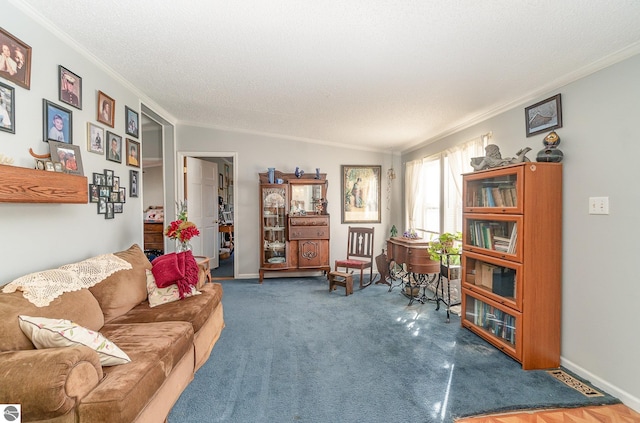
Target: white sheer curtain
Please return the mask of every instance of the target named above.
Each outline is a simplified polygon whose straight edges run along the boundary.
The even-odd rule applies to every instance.
[[[448,149],[444,151],[445,160],[444,206],[443,221],[441,226],[443,232],[458,232],[462,230],[462,209],[463,205],[462,196],[462,174],[474,171],[470,164],[472,157],[480,157],[485,155],[484,147],[486,143],[481,136]]]
[[[406,228],[415,228],[417,223],[416,219],[419,215],[420,221],[420,228],[422,221],[422,206],[421,201],[422,197],[421,192],[422,183],[420,181],[422,163],[422,159],[405,163],[405,201],[406,219],[407,223]]]
[[[437,155],[405,163],[405,207],[407,224],[406,228],[425,228],[431,231],[446,232],[458,232],[462,230],[462,174],[473,171],[470,162],[472,157],[480,157],[485,155],[486,138],[478,137],[445,150]],[[442,170],[443,179],[438,182],[436,177],[427,178],[426,174],[433,175],[435,165]],[[438,212],[438,205],[434,203],[434,195],[440,198],[443,209]],[[430,183],[424,179],[431,179]]]

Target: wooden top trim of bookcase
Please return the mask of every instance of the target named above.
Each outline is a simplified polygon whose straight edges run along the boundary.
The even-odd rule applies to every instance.
[[[19,203],[64,203],[83,204],[88,202],[88,185],[87,178],[83,176],[4,165],[0,165],[0,202]]]

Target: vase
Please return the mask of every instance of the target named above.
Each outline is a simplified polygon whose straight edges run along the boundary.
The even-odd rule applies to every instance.
[[[192,250],[192,247],[189,241],[184,241],[176,240],[176,252],[184,252],[190,250]]]
[[[269,184],[273,184],[275,181],[275,168],[268,168],[268,182]]]

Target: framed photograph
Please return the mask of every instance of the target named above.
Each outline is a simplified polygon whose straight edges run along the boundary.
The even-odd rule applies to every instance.
[[[54,168],[54,170],[57,172],[64,172],[64,167],[63,169],[62,163],[56,162],[54,164],[53,162]]]
[[[59,100],[78,109],[82,109],[82,78],[60,65],[59,66]]]
[[[105,219],[113,219],[114,217],[114,204],[110,202],[107,202],[106,205]]]
[[[121,159],[122,151],[122,137],[109,131],[106,131],[107,137],[107,160],[112,161],[119,163],[122,163],[122,157]]]
[[[84,176],[80,150],[79,146],[64,143],[55,141],[49,141],[51,157],[52,161],[61,164],[64,172]]]
[[[105,173],[93,173],[93,184],[96,185],[106,185],[106,178],[104,174]]]
[[[98,202],[97,209],[97,213],[100,214],[106,214],[107,208],[107,198],[105,197],[100,197]]]
[[[130,179],[129,196],[132,197],[138,197],[138,185],[139,181],[138,176],[139,176],[139,172],[134,170],[130,170]]]
[[[89,202],[92,203],[98,203],[100,195],[99,194],[99,189],[98,185],[93,184],[89,184]]]
[[[121,187],[120,190],[120,201],[121,203],[125,203],[126,201],[126,189],[125,187]]]
[[[126,163],[127,165],[136,167],[140,167],[140,143],[136,141],[127,138],[126,141],[127,160]]]
[[[118,176],[113,176],[112,183],[112,190],[115,191],[119,191],[120,185],[120,177]]]
[[[120,201],[119,198],[119,191],[114,191],[112,190],[110,194],[109,201],[110,202],[115,203]]]
[[[93,153],[100,154],[104,154],[104,129],[101,127],[92,123],[93,122],[87,122],[87,147],[88,151]]]
[[[32,48],[0,27],[0,45],[2,49],[0,56],[0,76],[15,83],[20,86],[30,90],[31,64]]]
[[[99,197],[108,199],[109,198],[110,198],[111,191],[110,187],[105,185],[106,186],[99,186]]]
[[[114,171],[109,169],[104,169],[105,181],[105,182],[103,185],[111,187],[113,184]]]
[[[125,105],[126,129],[125,133],[139,139],[138,131],[139,125],[139,113]]]
[[[114,118],[115,106],[115,100],[107,95],[101,91],[98,91],[97,117],[97,121],[114,128],[114,124],[115,116]]]
[[[0,130],[11,133],[15,133],[15,93],[14,88],[1,82],[0,83]]]
[[[123,213],[123,203],[119,202],[113,204],[114,212],[115,213]]]
[[[221,191],[224,187],[224,175],[221,173],[219,173],[219,189],[221,189]]]
[[[526,136],[528,137],[543,132],[547,132],[562,127],[561,93],[525,108],[526,130]]]
[[[341,192],[343,201],[341,209],[342,223],[381,223],[381,166],[342,165],[342,183]]]
[[[225,163],[224,166],[225,182],[227,188],[230,184],[230,167],[229,165]]]
[[[55,167],[53,162],[51,161],[46,161],[45,164],[45,170],[52,172],[55,172]]]
[[[49,101],[43,98],[43,141],[55,141],[68,144],[72,144],[72,111]]]

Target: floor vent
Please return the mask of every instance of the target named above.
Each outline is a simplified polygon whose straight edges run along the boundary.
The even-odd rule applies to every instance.
[[[562,382],[568,386],[580,392],[587,397],[598,397],[605,395],[597,391],[590,386],[571,376],[565,372],[561,370],[553,370],[551,371],[546,371],[553,377]]]

